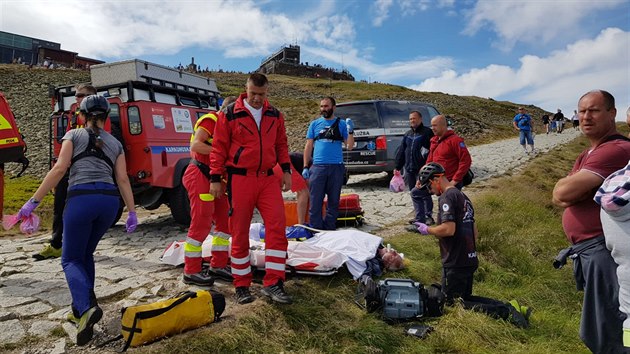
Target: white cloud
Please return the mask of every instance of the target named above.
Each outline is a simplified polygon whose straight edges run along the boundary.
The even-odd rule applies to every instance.
[[[174,54],[183,49],[195,46],[216,50],[229,58],[238,58],[256,56],[264,57],[285,43],[309,41],[334,48],[346,48],[355,37],[354,26],[351,20],[345,15],[324,16],[325,11],[334,12],[334,8],[319,5],[311,12],[307,11],[304,18],[296,19],[282,13],[265,13],[259,8],[260,4],[253,1],[168,1],[146,0],[120,1],[98,1],[88,2],[76,0],[42,1],[18,1],[2,2],[2,12],[0,16],[0,29],[33,37],[62,43],[62,49],[79,52],[82,56],[101,58],[135,57],[148,54],[155,55]],[[37,21],[25,21],[25,19],[37,19]]]
[[[596,38],[577,41],[543,58],[529,55],[520,58],[520,67],[512,68],[507,66],[491,65],[459,74],[452,70],[446,70],[439,76],[427,79],[411,88],[422,91],[437,91],[460,95],[471,95],[504,99],[525,104],[531,103],[549,110],[560,108],[564,111],[572,111],[581,95],[591,89],[603,89],[609,91],[619,100],[618,109],[623,112],[623,106],[628,104],[630,89],[628,82],[630,78],[630,33],[616,28],[603,29]]]
[[[388,17],[390,8],[393,4],[393,0],[377,0],[372,6],[372,12],[375,14],[372,20],[372,24],[376,27],[380,27],[383,23]]]
[[[593,15],[594,11],[613,8],[628,2],[624,0],[584,1],[511,1],[479,0],[468,14],[468,23],[463,33],[473,35],[483,28],[488,27],[498,35],[500,39],[493,45],[508,52],[514,45],[520,41],[534,44],[539,43],[547,43],[555,38],[572,33],[577,33],[580,29],[580,20]],[[623,10],[628,11],[627,7]]]

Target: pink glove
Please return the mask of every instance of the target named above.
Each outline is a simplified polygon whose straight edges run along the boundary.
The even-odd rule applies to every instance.
[[[21,220],[30,216],[34,209],[39,205],[39,201],[37,201],[33,198],[30,199],[24,204],[20,210],[17,215],[18,219]]]
[[[136,212],[130,212],[129,211],[128,216],[126,223],[126,230],[129,234],[130,233],[134,232],[137,226],[138,222]]]
[[[427,235],[429,234],[428,229],[429,225],[428,227],[425,223],[418,222],[414,222],[414,224],[417,228],[419,233],[423,235]]]

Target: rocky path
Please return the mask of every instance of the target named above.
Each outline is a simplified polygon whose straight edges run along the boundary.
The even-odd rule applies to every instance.
[[[120,333],[120,308],[144,301],[153,301],[171,296],[189,288],[181,282],[182,269],[161,264],[159,258],[166,246],[172,241],[185,239],[186,228],[173,223],[165,208],[145,213],[136,232],[131,234],[126,234],[122,223],[111,229],[103,238],[96,251],[96,294],[105,313],[102,321],[95,326],[95,338],[88,347],[80,348],[74,345],[76,330],[66,319],[71,300],[59,259],[35,262],[30,256],[41,249],[50,235],[38,235],[34,237],[13,239],[0,238],[0,348],[6,344],[7,352],[12,344],[18,344],[15,353],[52,353],[113,352],[121,347],[121,341],[99,347],[95,347]],[[343,193],[359,193],[365,211],[367,224],[364,230],[374,230],[407,218],[412,209],[408,193],[392,193],[388,191],[385,173],[379,174],[352,176]],[[536,156],[523,153],[515,138],[470,148],[473,159],[473,169],[476,175],[475,183],[503,174],[520,166]],[[536,140],[537,154],[544,153],[577,137],[578,133],[570,129],[559,135],[537,135]],[[227,316],[234,310],[231,284],[217,282],[214,287],[228,298]],[[28,346],[18,345],[27,342]]]

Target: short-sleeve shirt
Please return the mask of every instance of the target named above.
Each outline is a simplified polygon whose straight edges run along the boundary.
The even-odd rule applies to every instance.
[[[213,119],[208,117],[202,120],[198,125],[197,129],[202,129],[211,137],[213,136],[216,123]],[[203,163],[209,166],[210,163],[209,158],[209,154],[206,155],[191,151],[191,156],[196,160]]]
[[[335,122],[336,118],[328,120],[322,117],[320,117],[310,123],[306,136],[307,139],[314,139],[313,164],[343,164],[343,159],[342,140],[320,139],[319,134],[325,131]],[[346,125],[345,120],[339,119],[339,130],[343,140],[347,140],[348,136],[347,126]]]
[[[517,114],[514,118],[514,122],[516,122],[520,130],[526,131],[530,131],[531,129],[530,120],[531,122],[531,117],[527,114]]]
[[[450,237],[439,237],[439,243],[443,267],[469,267],[478,266],[478,261],[474,236],[474,210],[471,202],[468,197],[456,188],[448,188],[439,198],[438,225],[448,221],[455,222],[456,226],[455,234]]]
[[[70,169],[69,180],[69,186],[80,184],[96,182],[102,182],[114,184],[112,168],[103,160],[95,156],[89,156],[80,159],[73,163]],[[73,147],[73,158],[86,150],[89,143],[89,132],[84,128],[80,129],[73,129],[69,131],[64,135],[63,140],[68,140],[72,141]],[[101,129],[99,134],[103,142],[102,150],[114,165],[119,155],[123,153],[123,148],[121,143],[109,133]]]
[[[617,170],[622,169],[630,158],[630,142],[619,140],[614,140],[599,145],[593,149],[586,150],[579,155],[569,175],[576,173],[581,170],[586,170],[600,177],[603,181],[611,174]],[[568,207],[564,211],[562,219],[563,227],[569,241],[573,244],[596,237],[603,235],[602,225],[600,219],[600,207],[593,199],[597,188],[595,188],[590,196],[584,200]]]

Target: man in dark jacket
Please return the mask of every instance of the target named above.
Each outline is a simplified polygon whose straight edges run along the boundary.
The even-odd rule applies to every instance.
[[[430,224],[434,223],[432,216],[433,203],[430,195],[427,190],[422,190],[415,188],[418,172],[425,163],[429,152],[430,140],[433,135],[432,130],[424,126],[422,122],[422,114],[418,111],[412,111],[409,115],[410,126],[411,128],[404,136],[396,155],[396,160],[395,173],[401,171],[404,167],[404,179],[410,191],[412,201],[414,206],[415,218],[409,223],[420,222]]]

